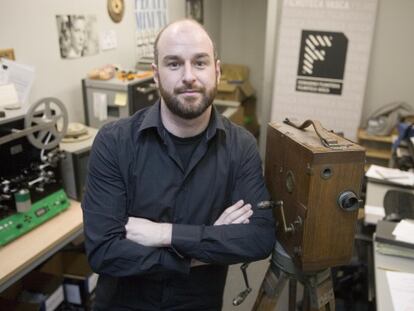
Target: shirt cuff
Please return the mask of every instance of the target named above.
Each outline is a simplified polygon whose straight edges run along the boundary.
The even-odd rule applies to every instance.
[[[188,251],[194,251],[199,248],[199,245],[202,238],[202,234],[205,226],[199,225],[175,224],[173,224],[172,231],[172,238],[171,247],[174,251],[182,256],[188,256]]]

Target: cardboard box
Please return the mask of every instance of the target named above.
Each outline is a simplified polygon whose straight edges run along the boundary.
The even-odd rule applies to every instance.
[[[41,270],[58,275],[63,275],[63,285],[65,296],[65,301],[72,304],[82,306],[89,310],[91,303],[91,297],[96,287],[98,275],[92,271],[88,263],[86,255],[80,252],[75,252],[63,251],[58,253],[54,256],[43,266]]]
[[[229,64],[222,64],[221,69],[222,73],[220,81],[217,88],[218,90],[216,98],[226,100],[230,100],[242,102],[244,100],[254,95],[255,91],[249,81],[249,71],[248,67],[243,65]]]
[[[243,126],[244,122],[244,110],[239,101],[234,101],[218,99],[215,99],[213,103],[216,108],[223,116],[227,118],[234,123]]]
[[[226,81],[230,83],[241,83],[248,80],[249,78],[249,69],[248,67],[244,65],[232,64],[222,64],[221,67],[221,80]]]
[[[40,309],[42,310],[49,311],[55,310],[64,300],[64,296],[62,283],[63,279],[61,277],[50,274],[37,271],[33,271],[29,274],[23,278],[23,287],[24,291],[19,295],[19,301],[31,302],[30,298],[42,296],[46,299],[39,303],[43,304]],[[32,293],[35,295],[25,295],[25,293]]]
[[[238,125],[243,126],[244,124],[244,110],[242,106],[239,106],[236,111],[230,116],[229,120]]]
[[[0,310],[31,310],[52,311],[57,309],[64,301],[63,278],[58,276],[38,271],[33,271],[9,288],[1,294]]]

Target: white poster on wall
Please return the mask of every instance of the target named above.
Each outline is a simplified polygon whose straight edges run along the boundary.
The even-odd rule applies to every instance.
[[[273,95],[271,120],[280,122],[287,117],[296,119],[300,121],[308,119],[320,120],[326,129],[344,133],[347,138],[355,139],[361,116],[376,16],[377,6],[377,0],[284,0],[282,10],[276,65],[274,90]]]
[[[135,0],[135,6],[136,26],[137,24],[136,33],[137,59],[139,60],[143,57],[153,57],[153,46],[156,36],[161,28],[163,28],[168,22],[167,0]]]

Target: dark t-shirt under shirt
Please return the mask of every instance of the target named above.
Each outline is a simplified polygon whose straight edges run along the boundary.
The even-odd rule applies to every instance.
[[[190,161],[191,158],[195,150],[200,142],[202,138],[205,133],[205,131],[204,131],[199,134],[195,136],[190,137],[186,137],[184,138],[176,136],[168,131],[167,132],[170,137],[176,148],[178,154],[183,166],[184,170],[186,170]]]

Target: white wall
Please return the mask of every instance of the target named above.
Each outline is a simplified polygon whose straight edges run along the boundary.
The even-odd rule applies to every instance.
[[[39,0],[33,1],[15,0],[13,1],[2,1],[0,8],[0,48],[14,48],[17,62],[34,66],[36,70],[36,79],[31,92],[30,102],[49,96],[57,97],[65,104],[68,110],[70,121],[78,121],[83,122],[84,118],[82,94],[81,89],[81,79],[85,77],[87,72],[92,69],[109,63],[118,64],[126,69],[133,68],[135,64],[135,18],[134,14],[135,0],[125,0],[125,12],[123,20],[117,24],[112,22],[107,12],[107,1],[101,0],[90,0],[86,1],[78,0],[67,1],[63,0]],[[103,52],[96,55],[75,59],[61,59],[59,49],[55,14],[92,14],[97,16],[98,31],[115,30],[117,35],[118,45],[117,49]],[[185,17],[185,0],[168,0],[170,21]]]
[[[204,0],[204,26],[210,35],[215,44],[217,52],[220,52],[221,44],[220,46],[221,22],[221,4],[222,0]]]
[[[414,1],[410,0],[379,0],[378,12],[375,32],[371,55],[371,60],[370,65],[364,106],[362,118],[362,122],[367,118],[372,111],[385,104],[395,101],[405,101],[410,104],[414,105],[414,59],[413,55],[414,47],[414,37],[412,33],[414,29]]]
[[[223,63],[234,63],[247,65],[250,69],[250,80],[257,93],[257,99],[258,106],[257,108],[258,116],[260,116],[260,107],[262,98],[262,94],[264,71],[264,56],[267,0],[223,0],[221,8],[221,28],[220,51],[220,57]]]
[[[275,62],[277,57],[278,43],[277,41],[278,37],[278,31],[280,23],[282,1],[270,0],[267,3],[267,9],[265,37],[264,60],[264,71],[263,75],[264,79],[262,89],[260,90],[262,94],[261,109],[260,139],[259,146],[262,159],[265,159],[267,127],[270,120],[272,106],[274,78],[275,76]]]

